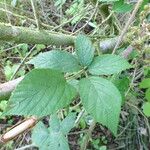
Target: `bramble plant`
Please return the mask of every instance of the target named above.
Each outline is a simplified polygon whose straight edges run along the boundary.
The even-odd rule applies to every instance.
[[[65,149],[65,150],[69,149],[66,137],[65,137],[70,130],[74,126],[75,118],[75,114],[69,114],[62,122],[57,118],[56,114],[59,110],[64,109],[79,95],[84,109],[93,117],[94,121],[108,127],[114,135],[116,135],[118,126],[122,100],[120,92],[117,88],[111,81],[106,79],[108,75],[116,74],[131,67],[127,60],[122,57],[118,55],[110,54],[105,54],[98,56],[94,56],[95,49],[92,44],[92,43],[86,36],[82,35],[78,35],[75,41],[75,55],[65,51],[55,50],[47,52],[41,53],[29,61],[28,64],[32,64],[36,67],[27,74],[17,87],[10,97],[9,106],[4,114],[11,115],[36,116],[38,119],[44,116],[51,115],[50,124],[50,128],[47,129],[42,122],[38,123],[33,132],[32,138],[34,143],[41,149]],[[71,81],[75,80],[76,85],[71,82]]]

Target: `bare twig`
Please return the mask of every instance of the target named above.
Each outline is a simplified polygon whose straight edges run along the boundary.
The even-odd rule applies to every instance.
[[[0,52],[0,54],[4,52],[6,52],[16,48],[21,46],[22,45],[24,44],[19,44],[5,49],[2,49],[4,50]],[[7,56],[7,58],[8,58],[8,57]]]
[[[94,35],[95,33],[100,27],[101,26],[111,18],[111,16],[115,13],[113,11],[101,22],[98,26],[97,24],[96,30],[93,30],[95,31],[91,34]]]
[[[39,18],[38,18],[36,6],[37,6],[36,3],[36,1],[34,0],[29,0],[31,1],[31,5],[33,10],[34,15],[37,27],[38,31],[40,29]]]
[[[77,33],[86,27],[90,21],[91,21],[95,14],[96,14],[99,2],[98,0],[97,3],[96,3],[94,11],[86,23],[73,34]]]
[[[25,62],[26,60],[31,54],[36,46],[36,45],[32,47],[32,48],[26,55],[23,59],[22,61],[13,74],[11,78],[11,80],[14,79],[17,73]]]
[[[9,23],[11,24],[11,21],[10,16],[6,11],[6,15]],[[7,12],[7,4],[6,0],[4,0],[5,9]]]

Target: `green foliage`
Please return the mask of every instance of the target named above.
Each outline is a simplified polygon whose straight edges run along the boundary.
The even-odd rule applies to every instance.
[[[81,19],[82,19],[83,14],[84,16],[84,11],[81,10],[84,10],[84,0],[73,0],[71,6],[65,11],[66,15],[71,16],[73,16],[71,23],[72,24],[74,25],[76,23]]]
[[[114,11],[118,13],[125,13],[131,11],[133,9],[133,5],[125,3],[124,0],[120,0],[113,3],[113,11]]]
[[[59,9],[65,4],[66,0],[55,0],[55,4],[54,5]]]
[[[115,2],[120,0],[98,0],[101,2]]]
[[[28,51],[28,44],[19,44],[21,45],[17,48],[15,48],[15,50],[18,54],[19,52],[20,57],[22,57],[26,56],[26,54]]]
[[[149,87],[146,91],[145,96],[145,97],[150,103],[150,89]]]
[[[150,67],[144,67],[144,76],[145,76],[149,77],[150,75]]]
[[[48,129],[46,128],[42,122],[39,122],[34,129],[32,133],[32,140],[34,144],[38,146],[40,150],[45,150],[43,149],[48,150],[48,148],[50,144],[50,141],[51,143],[49,136],[50,138],[49,134],[50,134]]]
[[[63,72],[74,72],[79,71],[81,67],[79,66],[78,62],[74,56],[67,52],[63,51],[55,50],[53,50],[49,52],[41,53],[28,62],[30,64],[34,64],[35,68],[48,68],[57,70]]]
[[[93,116],[96,121],[106,126],[116,135],[119,118],[120,111],[121,105],[121,96],[117,88],[109,81],[103,78],[97,77],[90,77],[86,79],[82,79],[79,84],[79,91],[83,105],[87,111],[88,112]]]
[[[140,84],[140,88],[142,88],[146,89],[145,96],[145,97],[148,102],[146,102],[144,103],[142,109],[143,107],[143,111],[146,116],[150,117],[150,78],[144,78]]]
[[[150,86],[150,78],[145,78],[145,80],[144,78],[140,84],[140,88],[149,88]]]
[[[145,102],[142,108],[143,108],[143,110],[144,114],[149,117],[150,117],[150,102],[146,102],[146,104]]]
[[[42,53],[37,56],[27,63],[34,64],[35,68],[27,74],[14,91],[10,98],[9,105],[5,114],[8,115],[22,115],[27,116],[31,115],[39,117],[42,117],[47,115],[51,115],[50,127],[48,129],[41,123],[39,123],[33,133],[32,139],[35,144],[41,149],[55,149],[59,150],[65,149],[65,150],[69,149],[66,137],[65,137],[70,130],[73,126],[74,119],[72,117],[68,117],[61,122],[57,119],[56,115],[52,115],[58,112],[59,110],[64,109],[68,106],[77,95],[77,90],[83,106],[91,118],[105,126],[112,131],[113,134],[116,135],[118,125],[122,99],[120,94],[124,94],[127,86],[119,87],[121,85],[127,80],[119,81],[116,85],[120,88],[118,89],[112,82],[104,78],[97,76],[89,76],[90,74],[95,75],[110,75],[115,73],[119,73],[124,70],[130,68],[129,62],[120,56],[110,54],[98,56],[94,58],[94,53],[95,49],[93,46],[91,41],[87,37],[83,35],[78,35],[75,41],[75,50],[77,57],[77,59],[72,55],[70,53],[58,50],[53,50],[49,52]],[[63,77],[67,77],[67,80]]]
[[[98,138],[97,139],[93,139],[92,142],[92,144],[95,150],[107,150],[107,147],[105,146],[101,146],[105,143],[102,139]],[[86,149],[89,150],[91,149]],[[102,137],[103,139],[103,136]],[[105,138],[105,137],[104,136],[104,138]],[[102,145],[102,143],[103,143],[103,144]]]
[[[1,102],[0,100],[0,117],[2,114],[4,110],[5,112],[7,105],[7,101],[6,100],[2,100]]]
[[[37,44],[36,47],[37,51],[39,51],[45,48],[46,48],[46,46],[42,44]]]
[[[142,88],[146,89],[146,91],[145,95],[146,93],[145,97],[149,102],[150,100],[150,78],[145,78],[145,80],[144,78],[140,84],[140,88]]]
[[[78,13],[79,10],[82,10],[84,4],[84,0],[73,0],[73,2],[70,7],[70,8],[66,10],[66,13],[69,15],[76,15],[74,14]]]
[[[127,61],[123,58],[120,56],[109,54],[105,54],[100,56],[95,57],[93,62],[92,63],[89,67],[89,69],[88,69],[91,74],[96,75],[108,75],[118,73],[122,71],[131,67]]]
[[[148,4],[149,4],[149,0],[143,0],[142,4],[139,11],[140,11],[140,12],[144,10],[144,6]]]
[[[4,100],[0,102],[0,110],[4,111],[6,109],[7,105],[7,102],[8,101]]]
[[[73,79],[69,79],[68,82],[70,84],[75,88],[76,88],[77,92],[79,87],[78,85],[79,81],[80,80]]]
[[[10,80],[13,74],[16,70],[18,68],[19,64],[15,64],[11,65],[13,64],[9,61],[7,61],[6,66],[4,68],[4,72],[7,80]],[[23,68],[19,70],[18,74],[19,76],[23,76],[25,73],[24,66]]]
[[[98,149],[101,150],[107,150],[107,147],[106,146],[102,146]]]
[[[92,44],[92,43],[86,36],[82,35],[78,35],[75,42],[76,53],[78,57],[79,61],[81,65],[86,66],[90,65],[94,57],[94,52],[95,50]]]
[[[10,98],[10,107],[11,109],[6,113],[9,114],[24,115],[29,116],[27,115],[45,116],[49,114],[51,114],[55,112],[59,109],[65,107],[70,104],[70,103],[75,96],[76,96],[76,92],[75,88],[68,84],[61,73],[57,71],[48,69],[37,69],[33,70],[25,76],[25,77],[17,87],[13,93]]]
[[[119,78],[119,75],[118,75],[114,77],[113,76],[112,81],[116,87],[117,87],[121,94],[123,102],[122,100],[122,103],[124,103],[125,97],[125,95],[128,89],[130,81],[129,78],[125,77],[123,77]]]
[[[51,150],[49,149],[56,150],[69,150],[69,147],[68,142],[66,136],[71,129],[74,125],[75,119],[75,114],[69,114],[62,122],[58,119],[56,115],[52,115],[49,123],[50,125],[51,126],[47,129],[42,122],[40,122],[38,123],[33,131],[32,138],[33,143],[38,146],[40,150]]]
[[[12,0],[11,3],[11,4],[14,8],[17,4],[17,1],[19,0]]]

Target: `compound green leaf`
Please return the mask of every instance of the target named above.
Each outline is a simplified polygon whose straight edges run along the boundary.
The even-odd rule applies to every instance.
[[[90,42],[89,38],[83,35],[78,35],[75,41],[75,45],[76,53],[78,57],[79,61],[82,66],[86,66],[90,65],[92,61],[94,56],[94,52],[95,50],[93,46],[91,40]]]
[[[144,78],[140,84],[140,88],[149,88],[150,86],[150,78],[145,78],[145,80]]]
[[[76,95],[76,90],[74,87],[67,83],[63,76],[60,72],[48,69],[35,69],[28,73],[24,78],[17,87],[15,91],[13,93],[10,98],[9,109],[7,113],[6,111],[6,114],[27,115],[44,116],[53,113],[62,108],[68,105],[69,105],[72,100]]]
[[[127,60],[120,56],[111,54],[106,54],[99,56],[95,57],[94,61],[92,63],[89,67],[88,69],[91,74],[96,75],[109,75],[121,72],[122,71],[131,67],[130,65],[127,61]]]
[[[149,102],[145,102],[147,103],[144,103],[143,108],[142,106],[144,114],[148,117],[150,117],[150,103]]]
[[[119,121],[119,117],[121,106],[121,95],[116,87],[109,81],[103,78],[97,77],[88,77],[90,78],[82,79],[79,83],[79,92],[83,105],[88,113],[89,113],[93,116],[96,121],[108,127],[116,136],[118,123]]]
[[[81,67],[79,65],[77,60],[73,55],[68,52],[57,50],[52,50],[52,51],[41,53],[40,54],[29,61],[28,64],[32,64],[36,67],[34,68],[48,68],[58,70],[62,72],[74,72],[79,71]]]

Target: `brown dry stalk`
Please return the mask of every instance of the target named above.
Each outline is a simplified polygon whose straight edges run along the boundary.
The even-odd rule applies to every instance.
[[[29,118],[22,122],[18,125],[16,125],[10,129],[10,130],[3,134],[0,138],[0,144],[4,144],[15,138],[19,135],[28,130],[34,126],[35,126],[38,121],[37,118],[32,116],[33,117]]]

